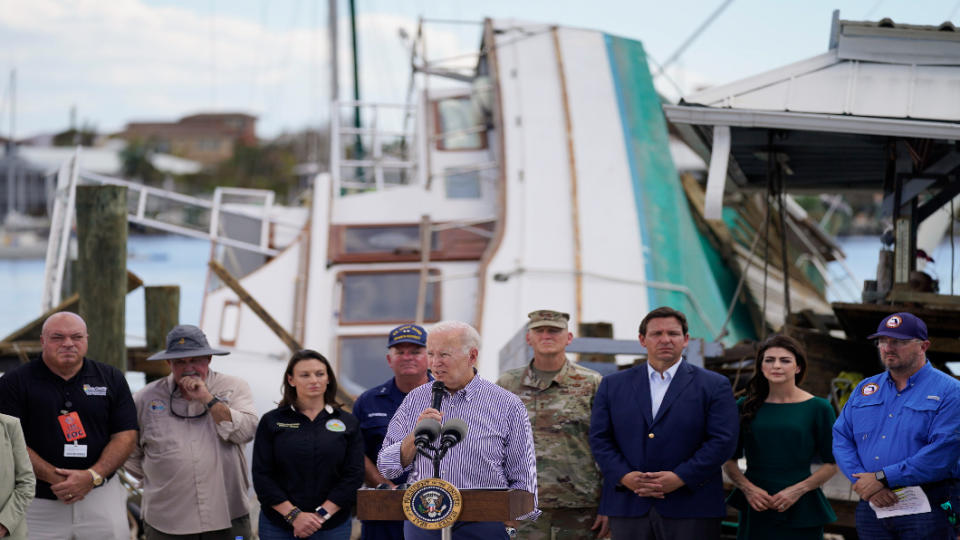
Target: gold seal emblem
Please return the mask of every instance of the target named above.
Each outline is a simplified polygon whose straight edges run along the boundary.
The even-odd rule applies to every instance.
[[[434,530],[454,525],[462,509],[462,498],[460,492],[453,484],[438,478],[428,478],[419,481],[410,486],[405,492],[403,498],[403,508],[406,518],[413,524],[422,529]]]

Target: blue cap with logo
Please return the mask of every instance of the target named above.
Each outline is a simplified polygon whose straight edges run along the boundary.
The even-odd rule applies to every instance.
[[[395,328],[389,334],[388,348],[392,347],[400,343],[410,343],[422,346],[426,346],[427,333],[422,326],[411,324],[406,324]]]
[[[910,313],[904,312],[899,312],[888,316],[882,320],[878,327],[877,332],[869,336],[868,339],[874,339],[880,337],[888,337],[903,340],[918,339],[926,341],[928,338],[928,332],[926,324],[921,319]]]

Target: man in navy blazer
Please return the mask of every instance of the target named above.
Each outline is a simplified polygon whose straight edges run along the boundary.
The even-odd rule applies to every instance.
[[[720,537],[720,519],[726,515],[722,482],[721,466],[735,451],[738,434],[738,413],[729,381],[723,376],[683,361],[682,353],[689,340],[686,318],[683,313],[668,307],[660,307],[650,312],[640,324],[639,339],[648,351],[648,362],[603,378],[596,395],[592,412],[590,435],[591,450],[604,475],[604,483],[599,512],[608,516],[613,539],[714,539]]]

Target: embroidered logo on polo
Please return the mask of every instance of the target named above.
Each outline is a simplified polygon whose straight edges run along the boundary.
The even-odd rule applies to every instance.
[[[889,317],[885,324],[886,328],[896,328],[900,327],[902,323],[902,319],[898,316],[894,315],[894,316]]]
[[[875,383],[868,383],[862,387],[861,392],[862,395],[867,396],[871,395],[879,390],[879,386]]]
[[[289,423],[277,422],[277,427],[284,428],[294,429],[298,429],[300,427],[300,423]]]
[[[148,405],[149,410],[154,413],[158,414],[163,412],[166,408],[166,404],[164,401],[157,399],[153,399]]]
[[[331,419],[326,422],[325,426],[327,430],[334,432],[344,432],[346,429],[344,422],[338,419]]]
[[[107,386],[92,386],[88,384],[84,384],[82,388],[86,395],[91,396],[107,396]]]
[[[419,481],[410,486],[405,492],[403,498],[403,505],[404,513],[408,520],[416,526],[423,529],[434,530],[453,525],[459,516],[462,508],[462,498],[458,489],[450,483],[444,480],[436,478],[427,478]]]
[[[379,412],[371,412],[373,413],[368,413],[367,417],[385,417],[389,416],[385,413]]]

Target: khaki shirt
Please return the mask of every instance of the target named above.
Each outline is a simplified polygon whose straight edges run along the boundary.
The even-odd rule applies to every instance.
[[[175,388],[172,375],[150,383],[134,395],[140,428],[138,444],[124,466],[132,474],[143,481],[142,518],[154,528],[167,534],[192,534],[229,528],[231,520],[249,513],[248,498],[249,481],[244,453],[244,445],[254,438],[258,419],[249,385],[238,377],[210,371],[205,382],[209,391],[230,407],[232,420],[215,424],[210,413],[194,418],[178,418],[170,412],[171,389]],[[182,416],[194,416],[205,410],[204,404],[184,401],[177,389],[174,399],[175,411]]]
[[[502,374],[497,384],[519,396],[527,409],[533,432],[537,464],[539,506],[545,508],[576,508],[597,507],[600,498],[601,477],[589,446],[589,431],[592,403],[601,379],[601,374],[568,361],[552,380],[540,380],[531,368],[532,363],[526,367],[510,370]]]
[[[19,420],[11,416],[0,414],[0,522],[9,532],[3,539],[27,540],[27,528],[25,513],[29,504],[34,497],[35,478]]]

